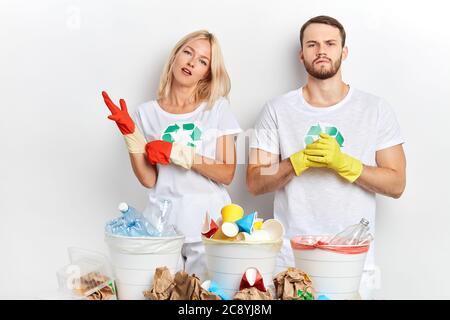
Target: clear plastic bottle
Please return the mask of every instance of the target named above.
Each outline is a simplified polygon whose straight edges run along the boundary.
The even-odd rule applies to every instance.
[[[177,232],[173,225],[169,224],[169,219],[171,214],[172,204],[171,200],[165,199],[161,199],[157,198],[159,199],[154,200],[151,205],[145,209],[143,215],[149,223],[148,227],[152,229],[148,231],[151,235],[158,236],[173,236],[177,235]]]
[[[139,212],[133,207],[124,202],[123,202],[119,204],[118,208],[121,213],[122,213],[124,218],[127,223],[131,223],[142,217],[142,214]]]
[[[348,227],[331,238],[328,243],[332,245],[358,245],[362,241],[368,241],[370,242],[373,237],[368,233],[369,227],[369,221],[363,217],[358,224],[352,225]]]
[[[126,232],[128,236],[137,237],[144,236],[148,235],[143,216],[140,212],[133,207],[128,205],[127,203],[120,203],[118,208],[120,212],[121,212],[126,223]]]

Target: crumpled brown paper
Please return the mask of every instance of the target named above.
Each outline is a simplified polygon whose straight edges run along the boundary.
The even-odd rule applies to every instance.
[[[170,299],[173,300],[220,300],[220,297],[202,288],[199,278],[194,275],[189,275],[185,272],[181,271],[176,273],[175,278],[175,285]]]
[[[156,268],[153,280],[153,284],[150,290],[144,292],[144,297],[153,300],[169,300],[174,287],[175,287],[175,283],[173,278],[168,268],[166,267]]]
[[[239,291],[234,295],[233,299],[236,300],[271,300],[273,299],[271,294],[269,290],[265,292],[261,291],[255,287],[250,287]]]
[[[298,290],[309,293],[314,295],[314,291],[312,286],[312,282],[307,274],[295,268],[290,267],[286,271],[278,273],[273,280],[277,298],[283,300],[289,300],[298,299]]]
[[[152,300],[221,300],[220,297],[202,288],[200,282],[199,278],[194,275],[190,276],[186,272],[178,271],[173,278],[167,267],[156,268],[152,288],[148,291],[143,292],[145,297]]]

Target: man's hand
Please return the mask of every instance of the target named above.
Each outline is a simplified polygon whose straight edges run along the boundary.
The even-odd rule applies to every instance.
[[[298,176],[301,174],[310,167],[326,167],[326,164],[322,164],[317,162],[313,162],[309,160],[305,152],[305,150],[302,150],[297,152],[290,156],[290,160],[295,172],[296,176]]]
[[[152,164],[158,164],[166,165],[170,163],[173,163],[182,167],[186,169],[190,169],[194,161],[195,153],[195,148],[191,147],[178,143],[171,143],[166,141],[160,140],[155,140],[146,144],[145,148],[147,156],[148,161]]]
[[[309,167],[327,167],[333,169],[341,176],[352,183],[361,175],[363,168],[362,162],[342,152],[339,145],[335,139],[327,134],[321,133],[320,135],[320,139],[313,143],[308,145],[304,151],[306,158],[309,162]]]
[[[121,132],[124,136],[127,146],[129,153],[145,153],[145,146],[146,142],[144,137],[136,127],[132,119],[128,113],[127,106],[124,99],[120,99],[120,108],[114,104],[108,95],[104,90],[102,94],[105,103],[112,114],[107,118],[114,121],[115,121]]]

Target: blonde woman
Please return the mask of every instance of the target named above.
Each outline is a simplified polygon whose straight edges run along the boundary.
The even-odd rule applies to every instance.
[[[201,278],[205,277],[206,271],[203,246],[201,242],[201,225],[206,212],[214,218],[218,217],[223,206],[232,202],[224,186],[230,184],[234,175],[236,166],[235,135],[242,131],[232,113],[227,99],[230,89],[230,80],[225,67],[220,47],[216,37],[207,31],[202,30],[186,35],[176,44],[170,55],[161,75],[157,99],[140,105],[133,115],[133,120],[128,114],[125,102],[120,100],[121,108],[116,107],[104,91],[104,99],[112,114],[109,118],[115,121],[125,138],[129,151],[132,168],[139,182],[149,189],[149,204],[146,210],[154,207],[159,199],[168,199],[172,201],[171,222],[186,236],[182,251],[186,272],[195,274]]]

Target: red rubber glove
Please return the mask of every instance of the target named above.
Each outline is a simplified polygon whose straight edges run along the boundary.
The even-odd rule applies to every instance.
[[[145,146],[146,142],[145,138],[135,125],[135,124],[129,114],[124,99],[120,99],[120,109],[114,104],[105,91],[101,92],[105,102],[112,114],[107,117],[111,120],[115,121],[125,140],[129,153],[136,154],[145,153]]]
[[[113,115],[108,116],[108,119],[115,121],[119,128],[119,129],[123,135],[132,134],[135,130],[135,125],[133,121],[128,113],[127,107],[124,99],[120,99],[120,103],[121,109],[114,104],[106,92],[102,90],[102,95],[104,99],[105,103]]]
[[[158,163],[164,165],[170,164],[170,156],[172,148],[172,143],[166,141],[160,140],[153,140],[155,141],[148,142],[145,147],[146,154],[148,159],[150,163],[154,165]]]
[[[158,164],[166,165],[170,163],[180,166],[186,169],[191,169],[194,161],[195,155],[195,148],[189,146],[185,146],[184,144],[175,142],[173,143],[161,140],[155,140],[146,144],[145,149],[148,161],[152,164]]]

